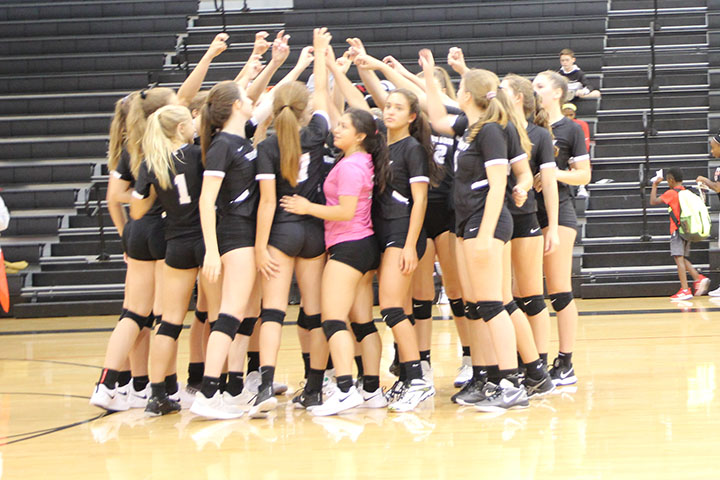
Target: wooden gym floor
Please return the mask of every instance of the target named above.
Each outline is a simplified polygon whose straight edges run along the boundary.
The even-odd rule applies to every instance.
[[[316,479],[431,479],[490,478],[515,479],[720,478],[720,399],[715,396],[720,365],[720,300],[706,297],[675,305],[666,299],[578,300],[581,315],[574,361],[579,383],[533,403],[529,409],[494,416],[451,405],[452,383],[459,360],[454,323],[440,319],[448,310],[436,306],[432,354],[437,395],[414,413],[397,415],[382,411],[358,410],[342,416],[318,419],[286,407],[284,396],[278,409],[269,419],[216,422],[198,420],[187,412],[156,419],[145,418],[140,410],[107,415],[87,402],[97,378],[114,317],[0,320],[0,479],[70,478],[75,479],[278,479],[293,478]],[[295,327],[286,325],[277,378],[289,384],[291,393],[303,375]],[[379,326],[385,344],[381,382],[388,387],[392,380],[387,372],[392,341],[390,332]],[[183,332],[178,367],[184,381],[187,362],[187,331]],[[293,320],[297,310],[291,306],[288,317]],[[558,345],[552,342],[551,361]]]

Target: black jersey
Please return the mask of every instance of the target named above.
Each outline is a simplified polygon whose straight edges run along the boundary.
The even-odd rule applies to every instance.
[[[123,148],[120,158],[115,170],[109,173],[112,175],[122,180],[129,182],[131,188],[134,188],[136,182],[131,170],[130,161],[130,154]],[[161,215],[163,212],[163,207],[157,200],[146,215]]]
[[[552,124],[552,131],[555,138],[553,144],[559,150],[555,159],[558,168],[564,170],[568,170],[572,164],[577,161],[585,161],[589,160],[584,133],[581,127],[576,123],[567,117],[563,117],[562,119]],[[558,194],[560,203],[567,201],[571,198],[570,187],[564,183],[558,182]],[[539,208],[544,208],[542,201],[538,199],[540,206]]]
[[[386,220],[409,217],[413,204],[411,184],[418,182],[429,183],[427,157],[425,150],[419,142],[411,135],[390,145],[389,146],[390,178],[383,192],[374,196],[373,209],[377,215]]]
[[[456,134],[462,136],[456,147],[454,189],[454,196],[456,219],[457,225],[467,220],[472,214],[482,211],[485,205],[489,184],[486,172],[486,167],[497,165],[508,165],[508,156],[507,135],[502,126],[496,123],[488,123],[483,126],[471,142],[466,141],[469,131],[467,127],[467,118],[462,115],[457,118],[453,128]],[[466,131],[460,131],[464,126]]]
[[[511,168],[514,163],[527,159],[527,153],[523,150],[517,128],[512,122],[508,122],[505,129],[507,139],[509,163],[510,167],[508,171],[508,178],[506,192],[506,202],[510,211],[513,215],[525,213],[531,213],[536,211],[535,198],[531,190],[528,194],[528,198],[522,207],[516,207],[512,197],[513,188],[517,185],[517,180]]]
[[[273,223],[301,220],[306,217],[287,212],[280,206],[279,202],[282,197],[297,194],[309,199],[315,198],[324,181],[325,161],[325,141],[329,131],[329,118],[325,112],[317,111],[313,115],[308,125],[302,128],[300,134],[302,153],[299,164],[299,171],[295,188],[282,176],[280,165],[280,152],[277,135],[272,135],[258,145],[257,170],[257,181],[274,179],[276,183],[276,192],[277,202]]]
[[[161,189],[154,173],[149,172],[146,161],[141,164],[133,195],[139,198],[146,198],[149,194],[151,185],[155,187],[159,201],[167,215],[165,229],[165,236],[167,240],[183,236],[195,234],[201,234],[201,230],[198,204],[202,185],[203,166],[201,160],[201,149],[194,144],[185,145],[175,152],[174,162],[175,174],[171,174],[172,188],[167,190]]]
[[[529,162],[530,170],[534,177],[542,168],[555,168],[556,165],[554,155],[554,151],[551,134],[547,129],[538,126],[529,121],[527,128],[528,135],[533,145]],[[510,200],[508,204],[510,210],[513,215],[520,215],[530,213],[535,213],[537,210],[537,200],[535,190],[531,189],[528,193],[528,197],[524,205],[520,207],[516,207],[514,203]]]
[[[456,140],[454,136],[441,135],[433,129],[431,139],[433,144],[434,150],[433,158],[436,163],[444,172],[444,176],[440,184],[436,187],[430,186],[428,194],[428,202],[447,202],[452,207],[452,188],[454,172],[454,161]],[[446,105],[447,113],[453,115],[458,115],[462,113],[460,109]]]
[[[257,154],[251,142],[245,138],[238,135],[220,132],[214,138],[206,154],[206,163],[204,175],[224,178],[217,199],[217,212],[219,216],[231,215],[255,219],[259,194],[256,179],[256,161]]]

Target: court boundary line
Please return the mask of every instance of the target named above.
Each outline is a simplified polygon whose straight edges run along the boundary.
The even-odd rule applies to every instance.
[[[658,309],[626,310],[588,311],[582,311],[578,312],[580,317],[586,317],[608,315],[608,316],[629,315],[643,315],[662,314],[685,313],[720,312],[720,307],[688,307],[685,310],[668,308]],[[114,331],[114,327],[93,327],[89,328],[54,329],[46,330],[28,330],[8,331],[0,332],[0,336],[39,335],[79,333],[106,333]],[[453,320],[451,316],[433,316],[432,320]],[[296,325],[297,321],[285,321],[283,325]],[[379,318],[375,318],[374,322],[379,323],[383,321]],[[191,325],[185,324],[182,329],[189,329]],[[556,313],[550,311],[550,317],[555,317]]]

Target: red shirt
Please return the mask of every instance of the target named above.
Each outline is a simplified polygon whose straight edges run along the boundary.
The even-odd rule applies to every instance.
[[[659,197],[661,201],[668,205],[672,210],[676,218],[679,220],[680,216],[680,209],[678,192],[686,188],[679,186],[665,192]],[[671,235],[677,230],[677,226],[671,216],[670,221],[670,231]]]
[[[582,120],[578,119],[573,119],[573,121],[580,125],[583,130],[585,137],[586,148],[589,153],[590,151],[590,134],[589,127],[588,123]]]

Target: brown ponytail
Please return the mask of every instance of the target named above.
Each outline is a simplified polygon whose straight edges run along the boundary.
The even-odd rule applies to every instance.
[[[302,154],[300,139],[301,120],[309,102],[309,91],[301,82],[292,82],[276,87],[274,96],[273,107],[274,123],[280,151],[280,169],[282,175],[294,188],[297,184],[300,158]]]
[[[142,139],[145,132],[148,117],[158,109],[170,103],[171,99],[175,94],[171,89],[163,87],[140,91],[133,99],[132,99],[126,121],[127,129],[127,149],[131,158],[131,169],[133,176],[137,177],[142,159],[143,155],[142,144]]]
[[[201,139],[202,161],[204,167],[206,163],[206,154],[212,141],[212,138],[218,130],[222,128],[231,116],[233,105],[237,100],[241,99],[240,90],[236,82],[230,81],[224,81],[215,85],[208,93],[206,100],[200,108],[201,121],[199,134]]]
[[[108,169],[111,171],[116,170],[122,151],[127,139],[126,121],[130,108],[131,104],[138,91],[129,94],[116,102],[114,113],[109,132],[109,140],[107,157],[108,159]]]

